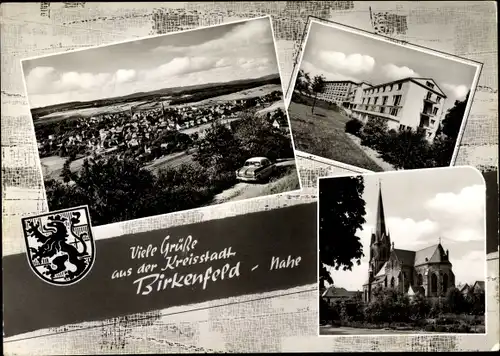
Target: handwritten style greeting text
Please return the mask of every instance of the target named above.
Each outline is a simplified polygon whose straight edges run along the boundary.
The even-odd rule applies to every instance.
[[[241,261],[235,261],[236,253],[230,246],[216,251],[207,250],[199,253],[195,250],[199,242],[190,235],[173,240],[170,236],[166,236],[158,247],[152,244],[145,246],[138,245],[130,247],[130,260],[140,261],[154,258],[156,263],[143,262],[139,267],[116,270],[112,273],[111,279],[119,279],[136,276],[133,283],[137,295],[149,295],[150,293],[163,291],[171,289],[200,285],[204,291],[210,283],[237,278],[241,276]],[[300,265],[301,256],[282,258],[274,255],[269,264],[269,271],[287,268],[295,268]],[[202,264],[208,265],[202,272],[190,273],[185,273],[178,271],[178,267],[186,267]],[[250,271],[256,270],[259,266],[254,265]],[[212,266],[215,262],[218,267]]]

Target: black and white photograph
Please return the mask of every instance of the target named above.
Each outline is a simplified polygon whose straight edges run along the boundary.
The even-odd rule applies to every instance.
[[[296,150],[307,154],[332,160],[351,168],[355,167],[376,172],[449,166],[454,163],[480,72],[483,64],[406,43],[402,43],[386,37],[339,24],[311,19],[304,45],[290,90],[288,112]]]
[[[486,187],[481,173],[472,167],[448,167],[400,172],[368,173],[360,175],[319,178],[318,230],[319,256],[319,335],[367,335],[444,333],[485,334],[486,290],[486,219],[485,215]]]
[[[295,164],[295,154],[284,103],[282,87],[270,16],[257,18],[79,50],[22,60],[21,64],[35,132],[49,210],[67,209],[75,206],[88,205],[93,226],[123,221],[297,190],[301,188]]]

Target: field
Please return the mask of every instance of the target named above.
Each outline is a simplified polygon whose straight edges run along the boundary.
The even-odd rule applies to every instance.
[[[132,108],[136,111],[148,110],[161,107],[161,101],[167,107],[199,106],[206,105],[211,105],[227,101],[246,99],[263,96],[275,91],[282,90],[281,85],[269,84],[258,87],[244,90],[234,93],[194,102],[169,106],[167,96],[152,100],[143,100],[124,103],[107,105],[99,107],[84,108],[78,109],[79,108],[61,111],[56,111],[44,116],[40,117],[35,121],[38,123],[46,123],[55,122],[73,117],[90,117],[105,114],[118,113],[128,111]]]
[[[299,104],[292,101],[288,109],[290,120],[292,133],[296,149],[322,157],[369,170],[379,172],[384,170],[378,165],[357,145],[345,134],[344,127],[349,118],[333,110],[325,109],[322,105],[318,106],[314,109],[314,114],[311,113],[311,107],[303,104]]]

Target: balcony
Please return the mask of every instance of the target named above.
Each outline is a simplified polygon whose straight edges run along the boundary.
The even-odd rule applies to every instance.
[[[421,116],[422,115],[429,117],[433,117],[436,115],[434,114],[429,110],[424,110],[421,112]]]

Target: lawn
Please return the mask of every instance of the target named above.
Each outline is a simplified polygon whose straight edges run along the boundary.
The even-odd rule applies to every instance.
[[[347,136],[344,130],[345,123],[350,119],[337,112],[321,107],[316,107],[311,115],[311,107],[293,102],[291,102],[288,110],[291,123],[291,128],[295,145],[298,150],[358,167],[373,171],[381,172],[383,170]]]

